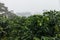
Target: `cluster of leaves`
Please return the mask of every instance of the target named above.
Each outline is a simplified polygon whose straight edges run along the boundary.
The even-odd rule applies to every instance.
[[[4,6],[4,4],[0,3],[0,13],[3,13],[2,15],[0,14],[0,40],[40,40],[40,39],[43,40],[43,39],[40,38],[46,37],[46,38],[49,37],[50,38],[50,40],[52,40],[51,38],[59,38],[55,40],[60,40],[60,11],[55,11],[55,10],[54,11],[48,11],[43,13],[43,15],[32,15],[28,17],[21,17],[21,16],[17,16],[16,15],[14,16],[14,15],[10,15],[10,14],[8,14],[9,13],[9,11],[8,11],[7,7]],[[8,15],[5,15],[7,13]],[[11,13],[11,12],[10,12]],[[47,39],[46,40],[47,40]]]
[[[42,36],[51,37],[55,37],[57,36],[55,35],[60,33],[60,12],[58,11],[46,11],[48,12],[44,12],[43,15],[33,15],[28,17],[24,17],[16,16],[16,17],[12,19],[5,17],[4,16],[0,17],[0,39],[3,40],[33,40],[39,39],[40,40]],[[60,37],[59,34],[58,37]],[[35,38],[36,38],[37,39],[35,39]]]

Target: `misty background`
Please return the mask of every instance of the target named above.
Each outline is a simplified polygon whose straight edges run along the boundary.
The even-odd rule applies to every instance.
[[[35,13],[39,14],[43,12],[43,10],[60,10],[60,2],[59,4],[60,1],[58,0],[0,0],[0,2],[4,3],[5,5],[6,6],[7,6],[9,10],[13,10],[17,15],[20,15],[25,16],[23,15],[27,16],[25,15],[37,14]]]

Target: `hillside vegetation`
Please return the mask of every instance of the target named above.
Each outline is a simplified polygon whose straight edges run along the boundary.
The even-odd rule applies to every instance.
[[[60,11],[54,11],[56,10],[52,11],[49,11],[43,12],[43,15],[32,15],[28,17],[24,17],[18,16],[13,13],[9,11],[8,12],[8,8],[3,5],[5,4],[1,3],[0,4],[0,13],[3,13],[1,14],[0,15],[0,40],[60,40]],[[11,15],[9,14],[11,13]]]

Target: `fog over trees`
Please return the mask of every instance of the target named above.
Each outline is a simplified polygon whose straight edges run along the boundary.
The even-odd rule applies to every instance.
[[[0,40],[60,40],[60,11],[55,11],[57,10],[51,11],[53,10],[43,12],[43,14],[41,15],[35,14],[37,15],[31,15],[27,17],[25,16],[19,16],[17,15],[13,12],[8,10],[8,7],[4,6],[4,3],[0,3]],[[24,13],[24,15],[25,15],[25,14]]]

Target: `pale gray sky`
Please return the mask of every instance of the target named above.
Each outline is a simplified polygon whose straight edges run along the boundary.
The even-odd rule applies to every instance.
[[[1,2],[5,3],[5,7],[6,5],[9,9],[10,10],[14,10],[16,12],[35,12],[33,13],[38,12],[39,12],[43,10],[55,10],[53,9],[58,10],[60,9],[59,2],[59,0],[0,0],[0,2]]]

